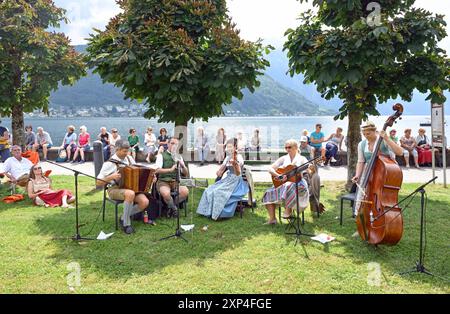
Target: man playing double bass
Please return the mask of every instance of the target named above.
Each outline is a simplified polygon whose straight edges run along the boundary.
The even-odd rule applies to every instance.
[[[123,230],[126,234],[130,234],[134,232],[134,230],[131,225],[131,216],[146,209],[149,204],[149,201],[145,194],[136,194],[133,190],[125,189],[121,189],[117,186],[121,176],[118,170],[118,165],[111,161],[107,161],[103,165],[97,178],[96,186],[105,186],[109,181],[111,186],[107,191],[111,200],[124,200],[124,211],[120,220]],[[115,153],[109,160],[114,160],[126,165],[134,165],[135,163],[134,159],[128,155],[130,145],[128,141],[120,139],[115,142]]]
[[[186,177],[188,174],[188,169],[185,164],[181,155],[177,155],[178,143],[178,138],[172,137],[169,141],[167,150],[158,153],[155,164],[156,164],[156,173],[159,177],[156,185],[158,193],[162,196],[169,209],[168,216],[176,217],[178,214],[177,208],[171,195],[171,191],[175,191],[177,187],[176,182],[177,172],[177,162],[179,166],[180,173]],[[186,199],[189,193],[187,186],[179,186],[179,197],[178,202],[180,203]]]

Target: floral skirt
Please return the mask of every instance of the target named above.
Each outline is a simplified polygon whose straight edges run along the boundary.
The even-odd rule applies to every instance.
[[[283,203],[286,208],[292,209],[296,208],[296,193],[295,188],[296,184],[291,182],[287,182],[277,188],[274,187],[267,189],[263,197],[262,203],[265,205],[272,204],[279,204]],[[298,191],[299,207],[304,210],[308,206],[309,198],[309,194],[307,182],[303,178],[298,184]]]

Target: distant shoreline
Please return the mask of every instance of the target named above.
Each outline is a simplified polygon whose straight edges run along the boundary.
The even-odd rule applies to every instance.
[[[64,117],[60,116],[44,116],[46,117],[38,116],[34,117],[26,116],[25,115],[25,119],[30,120],[60,119],[62,120],[69,119],[98,119],[103,118],[112,119],[121,119],[125,118],[132,119],[156,120],[160,119],[157,117],[149,119],[143,117],[139,117],[131,116],[133,117],[123,116],[68,116]],[[285,118],[316,118],[333,117],[336,115],[285,115],[287,116],[279,115],[273,116],[227,116],[211,117],[210,119],[221,119],[245,118],[256,119]],[[409,116],[414,117],[429,117],[432,115],[410,114],[405,114],[401,117],[407,117]],[[0,117],[0,120],[11,120],[11,117]],[[381,115],[375,117],[388,117],[388,115]],[[200,119],[195,121],[201,121]],[[450,115],[445,115],[448,116],[450,117]]]

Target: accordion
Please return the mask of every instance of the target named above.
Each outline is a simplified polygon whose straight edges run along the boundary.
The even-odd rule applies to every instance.
[[[155,169],[147,167],[140,165],[124,165],[121,163],[116,163],[118,166],[118,170],[121,175],[121,178],[118,183],[119,188],[132,190],[137,193],[139,192],[144,193],[152,192],[151,191],[155,174]]]

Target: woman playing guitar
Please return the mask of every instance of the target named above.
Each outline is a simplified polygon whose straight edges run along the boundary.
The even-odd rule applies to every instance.
[[[267,208],[269,215],[269,219],[266,224],[272,225],[277,223],[275,212],[277,206],[283,202],[285,203],[285,211],[283,217],[288,219],[296,205],[295,179],[291,181],[289,177],[285,175],[281,175],[276,171],[280,168],[283,168],[291,166],[293,168],[307,163],[308,161],[305,157],[300,155],[298,151],[298,144],[296,140],[292,139],[285,142],[285,148],[288,154],[281,157],[270,166],[269,171],[273,178],[275,186],[266,191],[263,197],[263,203]],[[309,196],[308,187],[306,182],[303,178],[299,181],[298,188],[300,210],[304,210],[308,204]],[[280,184],[278,187],[277,180],[280,176]]]

